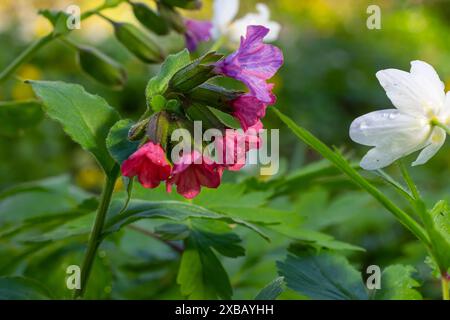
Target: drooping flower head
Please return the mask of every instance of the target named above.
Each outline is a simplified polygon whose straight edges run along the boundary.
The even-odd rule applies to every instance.
[[[210,160],[205,158],[201,153],[194,149],[191,153],[182,156],[174,163],[174,167],[171,175],[166,184],[168,192],[171,192],[171,188],[174,183],[177,187],[177,192],[188,199],[192,199],[199,194],[202,186],[210,188],[216,188],[220,185],[222,173],[221,168]]]
[[[148,142],[141,147],[126,160],[123,163],[121,168],[123,176],[133,178],[131,177],[137,176],[140,183],[146,188],[154,188],[159,186],[160,182],[166,180],[170,175],[172,169],[166,158],[165,152],[159,144],[155,144],[152,142]]]
[[[215,141],[215,148],[221,154],[220,162],[223,167],[231,171],[238,171],[246,164],[247,154],[250,150],[258,149],[260,146],[260,139],[258,133],[255,128],[248,128],[250,129],[245,131],[232,129],[227,129],[223,137]]]
[[[253,25],[261,25],[271,30],[265,39],[265,41],[270,42],[277,40],[281,28],[278,23],[270,20],[270,12],[267,5],[260,3],[256,5],[257,13],[250,13],[239,19],[234,20],[239,10],[239,0],[214,0],[214,13],[212,21],[213,23],[213,36],[216,40],[221,37],[225,37],[229,39],[231,43],[238,44],[241,37],[245,35],[248,26]]]
[[[199,43],[208,41],[211,39],[211,35],[212,23],[208,21],[202,21],[191,19],[185,19],[185,25],[186,29],[185,34],[186,44],[189,51],[195,51]]]
[[[242,82],[248,87],[250,94],[262,102],[268,104],[273,103],[274,99],[272,92],[273,85],[267,83],[267,80],[273,77],[283,63],[283,55],[280,49],[274,46],[263,43],[264,38],[270,30],[262,26],[248,26],[246,37],[242,37],[240,46],[238,50],[224,59],[216,63],[216,72],[223,75],[233,78]]]
[[[268,103],[263,102],[250,94],[244,94],[233,100],[230,104],[232,111],[232,115],[237,118],[241,125],[244,131],[253,126],[265,116],[267,106],[275,103],[276,99],[275,95],[271,94],[271,101]],[[272,90],[274,84],[269,84],[269,89]]]
[[[380,71],[376,75],[383,88],[396,109],[379,110],[362,116],[353,121],[350,128],[350,138],[358,143],[374,147],[364,157],[361,162],[361,167],[368,170],[376,170],[387,166],[399,159],[416,151],[423,149],[413,165],[420,165],[426,163],[431,157],[435,155],[445,142],[446,134],[442,128],[433,125],[433,121],[438,121],[443,124],[448,124],[450,120],[450,94],[445,94],[444,85],[432,66],[422,61],[412,61],[410,73],[392,68]]]

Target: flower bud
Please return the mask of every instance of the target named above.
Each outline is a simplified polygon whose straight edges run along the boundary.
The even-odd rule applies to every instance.
[[[190,10],[197,10],[201,8],[202,6],[202,2],[199,0],[162,0],[160,1],[170,6],[177,7]]]
[[[168,140],[171,129],[171,121],[172,117],[169,113],[165,111],[160,112],[156,113],[150,117],[147,128],[147,136],[151,142],[156,144],[160,144],[165,150],[167,145]]]
[[[212,78],[216,76],[216,74],[214,71],[215,67],[213,63],[220,59],[223,56],[213,53],[209,53],[204,56],[196,60],[184,67],[174,74],[169,83],[169,88],[171,91],[184,93],[188,92],[202,84]]]
[[[128,139],[131,141],[136,141],[140,140],[144,137],[149,123],[149,119],[148,118],[139,122],[131,127],[128,133]]]
[[[92,47],[81,46],[77,46],[78,54],[78,62],[83,71],[96,80],[105,85],[117,88],[122,88],[127,79],[127,75],[125,69],[118,63],[103,53]]]
[[[241,92],[228,90],[222,87],[206,83],[201,85],[189,92],[188,96],[192,101],[201,103],[220,110],[226,112],[230,112],[231,110],[230,103],[244,93]]]
[[[161,17],[164,18],[167,23],[169,23],[170,27],[177,32],[183,34],[185,33],[186,29],[183,17],[174,9],[172,7],[165,4],[161,2],[158,2],[158,10]]]
[[[205,130],[210,129],[217,129],[222,130],[226,128],[225,124],[205,105],[200,104],[196,103],[193,103],[186,109],[186,113],[192,121],[202,121],[202,126]]]
[[[116,37],[127,49],[144,62],[149,63],[158,63],[164,61],[164,55],[160,46],[156,43],[154,39],[133,25],[128,23],[119,23],[113,22]]]
[[[144,3],[136,2],[131,2],[132,8],[133,8],[133,12],[138,21],[149,30],[159,35],[165,35],[169,33],[169,27],[167,23],[164,18],[163,18],[155,12]]]

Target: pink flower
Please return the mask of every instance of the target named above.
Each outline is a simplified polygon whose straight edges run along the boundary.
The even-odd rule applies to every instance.
[[[186,29],[185,36],[187,47],[190,52],[195,51],[197,47],[200,42],[207,41],[211,39],[211,35],[212,23],[208,21],[202,21],[190,19],[185,19],[185,25]]]
[[[174,165],[171,177],[167,181],[167,191],[171,193],[171,188],[173,184],[177,185],[177,192],[187,199],[191,199],[199,194],[202,186],[210,188],[216,188],[220,185],[222,172],[219,166],[206,157],[202,157],[202,154],[195,150],[190,153],[191,154],[183,155]]]
[[[166,158],[165,152],[159,144],[158,145],[151,142],[149,142],[141,147],[126,160],[123,163],[121,168],[123,176],[132,177],[137,176],[140,183],[146,188],[154,188],[159,186],[160,182],[167,179],[170,175],[171,171],[171,167]]]
[[[223,167],[231,171],[238,171],[245,165],[247,152],[253,149],[258,149],[260,146],[260,140],[257,129],[251,127],[246,131],[231,129],[227,129],[223,138],[215,140],[217,153],[222,154],[221,163]],[[262,123],[258,122],[261,126],[262,130]]]
[[[249,89],[252,96],[265,103],[269,104],[273,103],[272,85],[268,84],[266,81],[274,76],[283,63],[283,55],[280,49],[274,46],[263,43],[263,38],[268,34],[270,30],[262,26],[248,26],[246,37],[241,37],[241,43],[238,50],[223,60],[216,63],[216,72],[223,75],[236,79],[244,83]]]
[[[240,96],[234,100],[230,103],[232,110],[232,115],[238,119],[244,131],[256,124],[259,120],[265,116],[266,109],[269,104],[275,103],[276,97],[271,93],[271,103],[266,103],[253,96],[250,94],[246,94]],[[268,86],[272,89],[273,83]]]

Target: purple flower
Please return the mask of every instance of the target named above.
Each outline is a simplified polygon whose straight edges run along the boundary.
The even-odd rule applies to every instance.
[[[270,30],[262,26],[248,26],[246,37],[241,37],[241,42],[238,50],[223,60],[216,63],[216,72],[223,75],[236,79],[244,83],[248,88],[252,96],[265,103],[273,103],[272,86],[266,82],[266,81],[274,76],[283,63],[283,55],[280,49],[274,46],[263,43],[263,38],[268,34]]]
[[[190,19],[186,19],[185,22],[186,29],[185,36],[187,47],[190,52],[195,51],[199,43],[201,42],[210,40],[211,36],[212,23],[208,21],[202,21]]]

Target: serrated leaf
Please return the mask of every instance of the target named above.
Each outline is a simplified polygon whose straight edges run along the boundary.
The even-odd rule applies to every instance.
[[[185,49],[177,54],[169,55],[161,66],[160,72],[148,82],[146,90],[146,97],[149,102],[153,96],[158,95],[163,95],[167,89],[170,80],[175,73],[190,63],[190,59],[189,50]]]
[[[283,289],[284,283],[284,278],[282,277],[278,277],[261,290],[255,298],[255,300],[274,300],[285,290]]]
[[[115,164],[108,151],[105,142],[110,129],[120,118],[118,114],[103,98],[86,92],[82,86],[56,81],[28,81],[36,94],[42,101],[46,112],[51,118],[61,123],[66,133],[76,142],[93,154],[106,173],[110,173]]]
[[[288,255],[287,259],[283,262],[277,262],[280,275],[284,276],[288,287],[296,291],[313,299],[324,300],[367,300],[368,296],[360,274],[357,270],[352,267],[345,257],[329,253],[316,254],[312,252],[304,252],[297,255]]]
[[[0,277],[0,300],[46,300],[50,299],[50,296],[47,289],[46,289],[40,284],[37,281],[26,278],[20,277]]]
[[[420,287],[420,284],[411,276],[417,271],[412,266],[404,265],[393,265],[388,267],[382,272],[381,279],[381,289],[376,291],[375,299],[380,300],[421,300],[423,296],[414,288]]]
[[[38,101],[31,100],[27,101],[22,101],[0,102],[0,135],[3,135],[11,137],[15,137],[24,130],[29,129],[39,124],[42,120],[44,116],[41,105]]]

